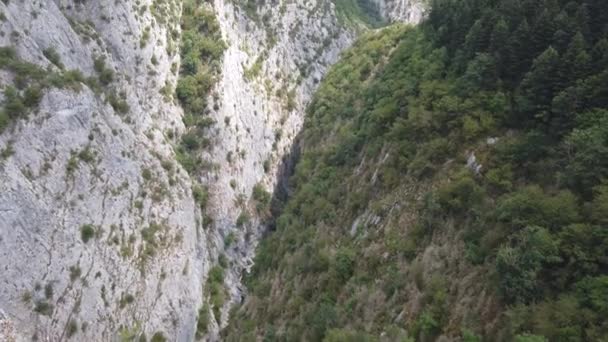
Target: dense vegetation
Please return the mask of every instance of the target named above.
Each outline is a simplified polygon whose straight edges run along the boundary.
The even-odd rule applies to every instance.
[[[470,341],[595,341],[608,339],[608,108],[608,6],[603,0],[436,0],[425,24],[411,29],[394,26],[363,37],[328,74],[309,109],[302,138],[302,155],[291,181],[294,190],[276,224],[276,229],[261,243],[252,272],[246,281],[251,294],[243,306],[235,310],[226,340],[375,341],[382,335],[387,340],[434,340],[439,334]],[[430,267],[425,257],[444,244],[455,252],[443,258],[440,266]],[[482,168],[464,166],[472,151]],[[477,291],[467,296],[458,284],[472,284]]]
[[[203,0],[189,0],[184,2],[181,23],[182,32],[181,45],[181,64],[180,75],[176,90],[176,94],[184,110],[184,122],[188,130],[182,137],[178,151],[178,158],[184,168],[191,173],[201,169],[203,165],[199,152],[210,144],[205,137],[205,131],[214,124],[213,119],[208,115],[209,107],[208,101],[210,92],[216,82],[221,69],[221,60],[226,47],[221,37],[220,27],[214,12]]]

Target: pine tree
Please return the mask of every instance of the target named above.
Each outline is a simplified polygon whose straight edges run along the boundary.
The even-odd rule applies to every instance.
[[[475,54],[484,50],[486,43],[486,33],[481,20],[477,20],[470,29],[466,36],[465,41],[465,53],[469,56],[474,56]]]
[[[527,20],[524,19],[509,39],[508,48],[509,57],[505,67],[509,72],[507,75],[508,79],[513,83],[520,79],[521,75],[526,71],[532,59],[529,46],[530,42],[530,29]]]
[[[541,52],[549,46],[555,32],[555,28],[554,24],[553,19],[548,9],[544,9],[541,13],[536,20],[532,29],[532,45],[528,48],[532,48],[532,54],[535,55]]]
[[[572,39],[565,54],[563,55],[560,69],[560,81],[562,82],[559,86],[560,90],[574,84],[576,80],[581,79],[587,75],[589,71],[591,59],[589,55],[586,51],[586,43],[582,34],[579,31]]]
[[[589,23],[590,23],[590,18],[588,6],[586,4],[582,4],[578,9],[575,15],[577,27],[578,31],[582,33],[584,37],[591,39],[592,37],[591,31]]]
[[[524,119],[530,119],[530,115],[533,115],[545,122],[549,119],[550,112],[549,112],[555,90],[559,82],[559,78],[558,74],[560,63],[559,54],[553,47],[549,47],[539,56],[534,60],[532,68],[526,75],[520,87],[520,95],[518,99],[518,103],[520,112],[525,115]]]
[[[510,58],[510,54],[508,50],[509,33],[509,29],[508,25],[504,19],[500,18],[494,26],[490,39],[490,50],[495,60],[499,77],[503,79],[505,72],[505,66],[511,64]]]
[[[592,51],[593,63],[592,67],[594,72],[596,73],[608,68],[608,39],[604,38],[596,43]]]

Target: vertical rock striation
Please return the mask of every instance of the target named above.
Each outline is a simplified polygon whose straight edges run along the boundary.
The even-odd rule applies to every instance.
[[[0,22],[0,46],[13,47],[19,60],[25,60],[57,74],[76,69],[91,80],[77,84],[79,89],[47,87],[38,106],[10,124],[0,135],[0,149],[6,152],[0,162],[0,307],[13,323],[15,330],[29,340],[33,335],[44,341],[57,341],[73,336],[80,340],[112,340],[121,336],[162,333],[185,341],[192,338],[208,257],[206,242],[190,189],[190,180],[174,161],[171,137],[183,128],[180,108],[159,93],[166,84],[175,84],[176,78],[171,65],[179,62],[173,30],[177,30],[181,4],[177,1],[96,1],[11,1],[0,2],[0,10],[6,19]],[[0,80],[3,86],[15,84],[20,74],[2,69]]]

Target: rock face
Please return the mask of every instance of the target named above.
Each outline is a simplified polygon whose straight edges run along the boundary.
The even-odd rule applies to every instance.
[[[419,23],[424,17],[426,8],[424,2],[420,0],[371,0],[378,8],[381,15],[382,16],[390,21],[396,22]]]
[[[229,306],[241,298],[240,276],[248,267],[263,229],[264,210],[257,210],[252,195],[253,186],[272,192],[277,181],[277,172],[303,122],[304,109],[323,74],[362,29],[360,24],[342,22],[329,0],[266,3],[253,14],[225,0],[213,2],[228,48],[224,56],[222,76],[214,92],[218,99],[210,114],[217,122],[210,137],[213,147],[203,156],[214,166],[201,181],[211,188],[210,206],[204,216],[193,200],[191,179],[175,160],[173,148],[183,129],[182,112],[172,95],[179,64],[180,0],[98,1],[68,0],[0,1],[0,46],[14,46],[19,58],[53,71],[77,70],[97,81],[102,73],[113,74],[110,80],[81,83],[80,90],[52,88],[45,89],[40,105],[24,119],[18,119],[0,134],[0,313],[0,339],[62,340],[72,336],[78,340],[111,340],[158,333],[179,341],[193,341],[199,312],[205,297],[204,286],[209,269],[224,254],[229,262],[225,281],[230,300],[225,303],[219,322],[211,319],[207,339],[216,340],[219,327],[227,323]],[[407,1],[395,5],[379,4],[384,14],[391,19],[417,22],[423,13]],[[1,87],[15,83],[15,73],[0,69]]]
[[[38,109],[25,120],[18,120],[0,135],[0,148],[12,150],[0,163],[0,307],[12,320],[16,330],[29,339],[35,335],[41,340],[58,341],[72,334],[79,340],[112,340],[118,336],[145,332],[149,336],[157,331],[182,340],[191,339],[202,294],[203,277],[209,264],[208,250],[198,211],[192,199],[189,179],[173,160],[172,143],[166,132],[182,130],[181,109],[158,93],[165,83],[175,84],[176,77],[170,66],[179,62],[176,45],[169,31],[177,25],[161,21],[161,10],[167,18],[180,18],[179,2],[165,2],[152,13],[152,1],[142,1],[140,7],[131,2],[99,1],[58,1],[12,1],[0,3],[0,10],[6,18],[1,27],[0,46],[14,46],[20,58],[42,66],[56,69],[42,52],[53,46],[65,68],[79,70],[87,76],[95,76],[94,59],[104,55],[106,68],[114,71],[113,81],[99,94],[83,84],[80,91],[47,89]],[[110,89],[123,93],[130,109],[124,114],[117,113],[107,101]],[[13,75],[2,73],[2,84],[11,84]],[[94,232],[92,237],[83,239],[86,229]]]

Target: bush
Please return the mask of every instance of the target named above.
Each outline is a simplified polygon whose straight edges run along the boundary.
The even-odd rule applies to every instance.
[[[464,213],[470,210],[481,203],[484,197],[484,189],[477,185],[477,184],[473,178],[467,174],[462,174],[458,178],[439,189],[438,194],[438,201],[443,207],[455,214]]]
[[[352,275],[354,271],[355,259],[355,254],[353,250],[348,248],[343,247],[338,250],[335,257],[333,265],[339,279],[343,282],[347,281]]]
[[[45,301],[37,301],[35,304],[34,311],[42,315],[49,316],[49,318],[52,314],[54,309],[53,305]]]
[[[0,133],[8,126],[10,122],[10,118],[8,114],[3,110],[0,110]]]
[[[150,181],[152,178],[152,173],[150,169],[148,168],[143,168],[141,174],[142,178],[146,181]]]
[[[68,339],[70,338],[77,333],[78,329],[78,324],[76,320],[70,320],[68,324],[66,333]]]
[[[57,52],[53,47],[48,48],[43,50],[43,54],[49,61],[55,65],[60,69],[64,69],[64,65],[61,61],[60,55]]]
[[[540,297],[542,293],[539,287],[539,275],[544,265],[561,260],[557,255],[558,246],[556,242],[546,229],[539,227],[528,227],[517,235],[517,243],[515,247],[506,246],[500,249],[496,258],[496,269],[499,280],[499,289],[507,302],[514,303],[520,302],[527,303],[532,301]]]
[[[192,190],[194,199],[198,204],[202,211],[205,208],[208,201],[209,195],[208,189],[199,185],[195,185]]]
[[[165,336],[162,332],[156,332],[152,337],[150,341],[151,342],[166,342],[167,340]]]
[[[252,196],[254,200],[258,202],[256,206],[256,209],[260,212],[267,210],[270,204],[271,200],[271,194],[265,190],[264,186],[260,183],[257,183],[253,188],[252,192]]]
[[[250,219],[249,214],[247,211],[242,211],[240,215],[238,217],[236,221],[236,223],[237,227],[241,227],[248,223]]]
[[[32,85],[25,90],[24,97],[23,101],[25,106],[29,108],[33,108],[38,106],[42,98],[43,94],[42,95],[42,90],[39,86],[35,85]]]
[[[88,224],[86,225],[81,226],[80,230],[81,234],[81,238],[84,243],[88,243],[88,242],[95,234],[95,229],[93,225]]]
[[[528,334],[524,334],[522,335],[518,335],[516,336],[514,341],[517,342],[547,342],[547,340],[545,337],[541,336],[534,335]]]
[[[129,112],[130,108],[127,101],[123,98],[116,95],[116,93],[112,92],[108,95],[108,97],[107,98],[110,104],[116,112],[121,114],[125,114]]]
[[[4,95],[5,99],[3,112],[11,119],[16,119],[22,117],[26,111],[26,107],[23,101],[18,92],[15,88],[11,86],[7,86],[4,91]]]
[[[372,335],[362,332],[357,331],[353,331],[346,329],[330,329],[323,340],[323,342],[374,342],[379,340]]]
[[[198,339],[202,338],[203,335],[207,333],[208,329],[209,319],[209,309],[208,304],[205,304],[204,306],[199,309],[198,313],[196,331],[196,338]]]
[[[546,195],[539,186],[530,186],[518,190],[501,198],[496,209],[496,215],[499,220],[520,228],[526,225],[537,225],[555,229],[568,224],[575,222],[579,219],[579,208],[576,197],[568,191],[562,191],[553,196]]]

